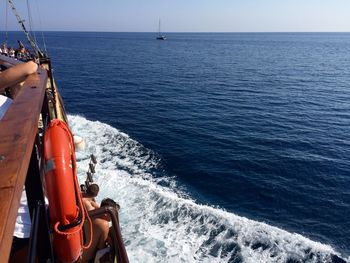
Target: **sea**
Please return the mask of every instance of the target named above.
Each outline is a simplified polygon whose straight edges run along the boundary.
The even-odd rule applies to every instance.
[[[166,33],[167,41],[156,40],[156,33],[44,32],[35,34],[40,46],[45,47],[52,60],[54,75],[64,101],[72,132],[84,138],[87,145],[86,150],[77,154],[79,180],[84,183],[90,154],[96,155],[98,161],[94,178],[101,188],[98,200],[110,196],[120,204],[120,220],[127,251],[131,262],[350,262],[350,33]],[[14,43],[23,35],[18,32],[10,32],[9,36]]]

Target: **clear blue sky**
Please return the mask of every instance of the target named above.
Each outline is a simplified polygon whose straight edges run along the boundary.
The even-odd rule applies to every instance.
[[[157,31],[159,17],[162,21],[162,30],[166,32],[283,32],[287,31],[316,32],[350,31],[350,0],[59,0],[30,0],[33,19],[34,29],[39,30],[86,31],[147,32]],[[22,0],[13,0],[22,16],[28,21],[26,1]],[[0,0],[0,30],[5,30],[5,0]],[[9,9],[8,30],[18,30],[18,25]],[[37,15],[40,10],[40,20]]]

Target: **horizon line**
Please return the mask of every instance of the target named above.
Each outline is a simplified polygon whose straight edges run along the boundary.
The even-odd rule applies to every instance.
[[[185,34],[190,33],[214,33],[212,34],[219,33],[258,33],[256,34],[263,33],[350,33],[350,31],[166,31],[161,33],[181,33]],[[34,30],[28,32],[63,32],[82,33],[158,33],[154,31],[102,31],[76,30]],[[0,32],[24,32],[21,30],[0,30]]]

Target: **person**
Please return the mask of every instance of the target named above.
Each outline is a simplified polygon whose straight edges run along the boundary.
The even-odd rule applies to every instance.
[[[19,83],[25,79],[28,75],[36,72],[38,67],[36,63],[35,63],[31,61],[26,63],[25,63],[14,66],[1,72],[0,73],[0,118],[1,120],[10,106],[12,102],[12,99],[2,95],[7,87],[11,86],[15,84]]]
[[[5,42],[2,46],[2,54],[6,56],[7,56],[8,50],[6,45]]]
[[[9,57],[14,58],[15,56],[15,50],[11,47],[9,50]]]
[[[110,228],[109,224],[110,218],[108,214],[104,214],[96,218],[92,219],[92,224],[93,234],[91,246],[83,251],[82,259],[81,263],[87,263],[94,262],[95,257],[97,253],[101,250],[105,250],[107,246],[106,242],[108,241],[109,236],[108,236]],[[112,207],[119,210],[119,205],[113,200],[109,198],[104,198],[101,203],[101,207]],[[90,238],[90,233],[86,232],[88,241]]]
[[[12,103],[13,100],[7,97],[0,94],[0,120],[2,119],[5,114]]]
[[[17,49],[25,51],[25,47],[23,43],[19,40],[18,41],[19,48]]]
[[[27,198],[25,189],[23,188],[22,194],[21,196],[20,203],[16,220],[15,225],[15,229],[13,235],[13,241],[11,249],[10,258],[9,262],[21,262],[25,261],[28,250],[28,246],[29,242],[31,226],[31,220],[27,203]]]
[[[18,43],[19,47],[15,50],[15,57],[19,58],[17,59],[21,59],[25,58],[27,50],[25,48],[24,44],[19,40],[18,39]]]
[[[4,92],[6,88],[14,85],[23,81],[24,81],[27,76],[36,72],[38,68],[38,66],[35,62],[31,61],[27,62],[18,64],[12,67],[7,69],[4,71],[0,73],[0,94]]]
[[[99,191],[99,187],[97,184],[93,183],[87,187],[86,191],[82,193],[82,197],[83,203],[88,212],[92,210],[101,207],[96,202],[95,197],[98,195]]]

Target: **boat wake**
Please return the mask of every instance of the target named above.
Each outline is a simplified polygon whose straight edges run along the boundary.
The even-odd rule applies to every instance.
[[[157,155],[134,140],[124,133],[106,124],[96,121],[90,121],[81,116],[69,115],[69,121],[73,132],[85,138],[87,142],[87,147],[84,153],[77,153],[79,181],[84,182],[90,153],[95,154],[98,158],[97,172],[95,180],[100,186],[101,191],[98,201],[107,196],[117,200],[121,206],[120,215],[122,231],[129,257],[131,262],[348,262],[350,258],[344,260],[331,246],[312,241],[298,234],[290,233],[279,228],[255,221],[212,207],[198,204],[177,189],[175,179],[164,176],[154,176],[160,168],[160,160]]]

